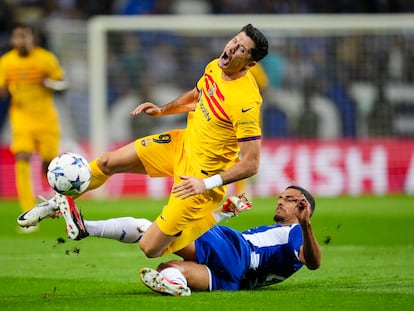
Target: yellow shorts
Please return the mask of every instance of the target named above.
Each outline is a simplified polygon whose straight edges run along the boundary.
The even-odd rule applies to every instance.
[[[201,178],[208,177],[201,172],[202,168],[194,166],[194,162],[186,157],[183,151],[183,130],[173,130],[160,134],[152,135],[136,140],[135,146],[138,155],[145,168],[148,175],[152,177],[174,177],[174,185],[181,182],[179,175],[193,176]],[[186,199],[176,198],[174,193],[170,195],[168,203],[163,208],[162,212],[156,221],[160,229],[164,234],[173,236],[178,234],[185,229],[186,226],[193,221],[203,218],[217,207],[221,202],[225,196],[226,186],[222,186],[208,191],[202,194],[190,197]]]
[[[60,132],[59,125],[55,122],[38,122],[42,124],[36,124],[36,122],[26,122],[23,124],[20,122],[16,122],[15,124],[11,123],[11,146],[10,146],[12,153],[25,152],[31,153],[38,152],[42,159],[46,161],[49,161],[59,154]]]

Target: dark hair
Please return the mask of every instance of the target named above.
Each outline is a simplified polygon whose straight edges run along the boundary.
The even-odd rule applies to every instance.
[[[312,215],[315,209],[316,205],[316,204],[315,200],[311,193],[305,189],[299,186],[295,185],[291,185],[286,188],[287,189],[295,189],[299,191],[303,194],[310,204],[311,209],[311,213]]]
[[[268,53],[268,41],[267,39],[262,32],[250,24],[248,24],[242,28],[240,32],[245,32],[247,36],[251,38],[253,41],[255,45],[255,47],[251,49],[251,55],[253,60],[255,61],[259,61],[265,57]]]
[[[28,24],[21,22],[16,22],[12,25],[11,30],[12,33],[15,29],[21,28],[29,30],[33,35],[34,33],[34,28]]]

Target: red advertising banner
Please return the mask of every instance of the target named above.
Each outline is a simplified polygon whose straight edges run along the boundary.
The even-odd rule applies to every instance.
[[[249,181],[251,193],[256,196],[267,196],[279,194],[289,184],[297,184],[305,187],[317,195],[324,196],[373,194],[380,195],[392,193],[401,193],[414,194],[414,139],[378,139],[376,140],[337,140],[331,141],[309,140],[264,140],[262,145],[261,162],[258,174]],[[146,176],[129,174],[119,174],[110,178],[105,186],[105,192],[107,196],[115,197],[126,196],[142,196],[160,198],[167,196],[172,184],[171,178],[150,178]],[[14,160],[7,147],[3,146],[0,150],[0,198],[14,198],[16,194],[14,179]],[[40,158],[34,157],[32,161],[33,177],[36,192],[40,194],[50,191],[41,184]],[[74,151],[79,152],[89,159],[86,147]],[[232,192],[235,186],[230,186]]]

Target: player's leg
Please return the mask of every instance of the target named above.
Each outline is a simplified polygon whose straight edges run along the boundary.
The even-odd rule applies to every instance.
[[[226,219],[236,216],[242,212],[250,210],[252,207],[252,203],[248,201],[247,197],[243,194],[241,195],[232,195],[228,197],[224,203],[213,212],[213,216],[218,223]]]
[[[222,200],[225,193],[225,187],[221,189],[218,188],[213,191],[206,192],[206,193],[190,197],[185,200],[178,198],[173,194],[170,195],[167,205],[165,205],[161,213],[140,241],[141,250],[149,257],[157,257],[176,252],[189,244],[217,223],[212,213]],[[180,179],[177,175],[176,182]],[[195,172],[190,172],[191,176]]]
[[[205,265],[197,263],[193,261],[186,261],[172,260],[165,263],[161,263],[157,268],[160,274],[172,282],[177,283],[184,277],[186,281],[188,286],[193,290],[202,291],[208,291],[210,287],[210,274],[209,270]]]
[[[85,220],[79,211],[74,201],[71,197],[61,195],[57,195],[57,204],[62,215],[66,223],[66,230],[70,238],[74,240],[80,240],[89,236],[111,239],[126,243],[137,243],[151,224],[151,221],[143,218],[123,217],[104,220]]]
[[[20,172],[20,178],[24,179],[19,187],[24,188],[28,199],[26,211],[17,218],[17,223],[22,227],[30,227],[37,226],[42,219],[55,216],[58,209],[55,201],[55,197],[49,200],[43,199],[44,201],[35,205],[35,201],[32,188],[31,176],[27,177],[28,173],[24,173]],[[37,143],[37,149],[43,161],[43,165],[45,166],[59,153],[59,139],[60,139],[58,126],[53,126],[53,122],[47,122],[45,123],[51,126],[42,127],[41,125],[36,124],[32,131],[34,134],[34,138]],[[16,142],[13,147],[14,149],[24,148],[27,150],[31,147],[34,151],[34,142],[23,132],[16,131]],[[23,142],[23,146],[19,147]],[[42,178],[46,178],[45,174]]]
[[[122,217],[103,220],[85,220],[79,211],[73,200],[69,197],[58,195],[56,201],[62,215],[66,223],[67,231],[71,239],[78,240],[90,236],[112,239],[125,243],[135,243],[139,242],[143,235],[151,225],[152,222],[144,218]],[[242,211],[250,209],[251,205],[243,196],[232,195],[227,199],[223,205],[219,207],[212,214],[216,218],[217,212],[222,219],[221,220],[236,216]],[[196,260],[194,243],[191,243],[174,253],[186,260]],[[202,227],[208,221],[204,219],[200,221]],[[195,223],[194,227],[199,227],[199,223]],[[208,216],[204,218],[212,218]]]
[[[141,248],[148,257],[157,257],[167,254],[174,253],[185,247],[219,222],[223,220],[235,216],[241,212],[250,209],[252,205],[243,195],[239,196],[235,195],[230,196],[222,205],[220,204],[226,191],[225,187],[221,187],[197,196],[193,196],[184,200],[171,195],[167,204],[163,209],[161,214],[140,241]]]
[[[100,187],[112,174],[123,173],[146,174],[152,177],[161,177],[172,176],[173,172],[173,156],[175,151],[176,145],[180,145],[182,137],[182,130],[174,130],[172,131],[148,136],[141,138],[114,151],[105,153],[90,163],[92,178],[89,186],[87,190],[91,190]]]
[[[42,168],[41,181],[44,189],[50,189],[50,187],[47,178],[47,174],[48,166],[53,159],[59,154],[60,144],[60,130],[58,125],[53,126],[53,121],[50,121],[50,126],[44,128],[42,127],[36,130],[36,135],[37,149],[40,156],[42,160]]]
[[[95,189],[103,185],[108,180],[110,176],[119,173],[129,173],[144,174],[146,173],[145,168],[138,155],[137,154],[134,141],[114,151],[108,152],[103,154],[89,163],[91,171],[91,181],[86,191]]]
[[[135,143],[131,143],[115,151],[102,155],[102,164],[103,170],[99,167],[98,163],[101,157],[91,162],[90,165],[92,176],[90,185],[86,191],[94,189],[104,184],[111,175],[117,172],[126,172],[133,171],[138,172],[143,171],[143,166],[136,153],[135,147]],[[57,203],[58,195],[52,196],[52,198],[38,204],[33,208],[19,216],[16,222],[22,227],[26,227],[35,226],[42,220],[48,217],[54,216],[59,210]],[[135,164],[136,168],[132,168]],[[33,201],[32,206],[35,205]]]
[[[178,285],[187,286],[194,290],[206,291],[207,290],[237,290],[244,273],[250,264],[250,247],[241,234],[234,230],[227,227],[215,226],[195,241],[176,253],[179,256],[183,257],[185,261],[170,261],[161,264],[157,267],[158,273],[154,270],[147,268],[141,269],[141,279],[147,287],[155,291],[172,295],[180,292],[174,290]]]
[[[21,209],[24,211],[30,210],[35,202],[33,190],[30,161],[32,153],[35,151],[35,145],[34,140],[31,134],[33,130],[33,125],[24,123],[16,118],[11,118],[11,150],[15,158],[15,173],[17,194]]]
[[[121,217],[119,218],[113,218],[105,220],[84,220],[84,225],[90,236],[96,237],[116,240],[120,242],[127,243],[137,243],[142,237],[152,223],[152,222],[144,218]]]
[[[210,271],[206,266],[192,261],[184,261],[172,260],[165,263],[161,263],[157,268],[157,270],[146,268],[141,269],[140,276],[143,283],[149,288],[154,291],[162,294],[166,294],[174,296],[190,296],[191,292],[190,287],[192,290],[203,291],[208,291],[210,288]]]
[[[33,191],[32,179],[31,172],[30,162],[31,154],[26,152],[17,152],[15,155],[15,170],[16,186],[18,197],[18,201],[23,212],[27,211],[31,209],[35,202]]]
[[[159,257],[163,255],[165,251],[178,236],[172,235],[168,235],[162,232],[157,222],[153,222],[147,230],[139,242],[139,244],[142,250],[147,257],[152,258]]]
[[[150,268],[143,268],[140,272],[140,276],[143,283],[149,288],[154,291],[164,295],[179,296],[191,296],[191,289],[187,286],[187,282],[184,276],[175,268],[168,268],[160,272],[157,271]],[[167,271],[172,269],[174,273],[170,273],[170,278],[172,275],[172,280],[162,274]]]
[[[91,181],[86,191],[92,190],[99,187],[105,183],[111,175],[118,173],[135,173],[142,174],[146,173],[151,176],[158,177],[172,176],[174,158],[170,155],[174,154],[176,144],[180,145],[182,140],[182,130],[176,130],[165,133],[153,135],[141,138],[114,151],[105,153],[90,163],[92,176]],[[19,216],[17,220],[18,224],[23,227],[34,226],[43,219],[55,215],[58,208],[56,201],[56,195],[50,199],[37,205],[29,211]]]

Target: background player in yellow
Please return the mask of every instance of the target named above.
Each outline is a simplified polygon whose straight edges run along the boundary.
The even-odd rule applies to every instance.
[[[19,23],[12,28],[10,42],[12,49],[4,54],[0,59],[0,97],[11,96],[11,103],[9,113],[11,129],[11,150],[15,157],[16,184],[19,202],[22,210],[26,211],[32,208],[35,203],[32,184],[30,163],[31,155],[35,152],[39,153],[43,162],[43,168],[46,173],[48,163],[59,153],[60,130],[57,111],[54,105],[53,91],[62,91],[68,86],[63,79],[64,72],[54,55],[45,49],[35,45],[35,39],[33,29],[27,25]]]
[[[223,200],[227,184],[252,176],[258,171],[260,157],[261,135],[260,121],[262,100],[256,80],[248,70],[268,54],[268,41],[260,31],[249,24],[242,28],[225,46],[219,58],[213,60],[206,66],[203,74],[194,88],[161,107],[147,101],[131,111],[133,116],[143,113],[155,117],[179,113],[188,113],[187,127],[141,138],[117,150],[105,153],[90,163],[92,174],[92,178],[88,190],[99,187],[112,175],[118,173],[128,173],[147,174],[152,177],[174,176],[174,182],[169,200],[156,220],[150,226],[138,244],[148,257],[157,257],[183,248],[221,220],[228,216],[213,213],[215,209]],[[37,224],[41,219],[54,215],[58,209],[57,199],[62,200],[58,195],[21,215],[16,219],[21,226],[29,226]]]

